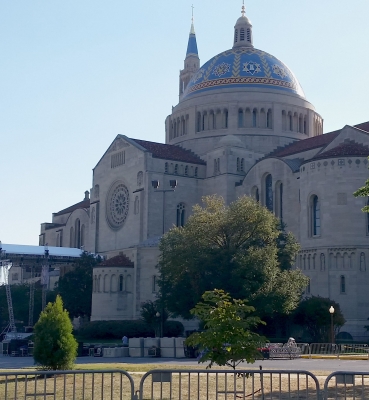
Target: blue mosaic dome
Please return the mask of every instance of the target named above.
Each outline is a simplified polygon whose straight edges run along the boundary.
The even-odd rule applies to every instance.
[[[250,47],[243,47],[228,50],[217,55],[204,64],[192,78],[186,88],[182,100],[194,94],[202,93],[211,90],[225,88],[257,88],[280,91],[297,95],[301,97],[305,98],[304,92],[298,81],[290,69],[278,59],[271,55],[263,51]]]

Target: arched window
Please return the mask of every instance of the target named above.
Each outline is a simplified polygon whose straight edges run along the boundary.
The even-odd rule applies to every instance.
[[[81,248],[85,246],[85,227],[83,224],[81,227],[80,242],[80,246]]]
[[[320,259],[320,270],[323,271],[324,271],[326,267],[325,266],[325,255],[322,253],[321,252]]]
[[[366,271],[366,265],[365,254],[363,251],[360,256],[360,271]]]
[[[177,223],[177,227],[183,227],[185,223],[185,204],[183,203],[179,203],[177,206]]]
[[[238,29],[235,29],[234,42],[235,43],[239,42],[238,41]]]
[[[300,114],[299,119],[299,132],[302,133],[303,133],[303,118],[302,114]]]
[[[246,29],[242,28],[240,30],[240,41],[244,41],[245,39],[245,30]]]
[[[209,129],[215,129],[216,127],[216,121],[215,116],[213,111],[211,111],[210,113],[209,126],[210,124]]]
[[[224,128],[227,129],[228,127],[228,111],[226,108],[224,111]]]
[[[120,275],[119,278],[119,290],[121,293],[124,289],[124,280],[123,275]]]
[[[276,215],[282,222],[283,216],[283,186],[282,182],[278,182],[276,185]]]
[[[268,210],[272,212],[273,212],[273,195],[272,178],[271,174],[268,174],[265,179],[265,205]]]
[[[252,115],[252,127],[257,127],[257,109],[254,109]]]
[[[312,235],[315,236],[320,236],[321,232],[321,228],[320,209],[320,204],[318,196],[314,195],[312,198],[311,205],[311,227]]]
[[[201,114],[199,111],[197,114],[197,132],[200,132],[201,130]]]
[[[340,277],[340,293],[342,294],[346,293],[346,282],[345,277],[346,276],[342,275]]]
[[[74,246],[74,230],[72,226],[70,229],[70,247],[73,248]]]
[[[240,128],[244,127],[244,114],[242,109],[239,109],[238,114],[238,127]]]
[[[81,238],[80,225],[80,221],[78,218],[75,222],[75,246],[76,248],[80,248],[81,246]]]
[[[270,109],[268,109],[267,114],[267,126],[265,126],[269,129],[272,129],[272,110]]]

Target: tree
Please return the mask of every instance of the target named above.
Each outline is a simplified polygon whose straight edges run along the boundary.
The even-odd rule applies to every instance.
[[[191,311],[192,314],[204,322],[205,331],[200,333],[193,333],[190,337],[186,339],[186,344],[190,346],[198,346],[201,353],[200,362],[211,361],[206,368],[211,368],[214,363],[220,366],[228,365],[235,370],[238,364],[246,360],[249,363],[254,363],[257,356],[261,356],[258,349],[267,340],[250,330],[254,328],[262,322],[258,317],[250,315],[256,310],[251,306],[247,305],[247,301],[233,299],[226,293],[222,290],[215,290],[205,292],[202,297],[203,301],[198,303]]]
[[[140,313],[142,318],[149,326],[155,330],[156,338],[163,334],[164,325],[167,320],[169,316],[165,309],[161,304],[160,300],[154,301],[156,302],[151,301],[147,301],[142,304]]]
[[[357,197],[365,197],[369,196],[369,178],[367,181],[366,179],[365,185],[354,192],[354,196]],[[369,205],[367,205],[361,210],[364,212],[369,212]],[[369,157],[368,158],[369,160]]]
[[[190,311],[200,300],[203,293],[215,288],[222,289],[233,298],[247,299],[256,309],[260,318],[277,313],[290,313],[298,304],[303,289],[307,284],[307,278],[299,271],[290,269],[298,248],[292,235],[283,233],[278,229],[279,221],[264,207],[250,197],[244,196],[227,207],[222,198],[214,196],[203,197],[204,207],[197,205],[193,208],[193,214],[183,228],[173,228],[163,237],[160,243],[161,254],[159,264],[160,280],[159,278],[160,295],[168,311],[188,319],[192,317]]]
[[[331,314],[329,313],[329,309],[332,305],[335,311],[333,315],[333,320],[335,332],[337,332],[346,322],[344,317],[340,309],[340,305],[331,299],[313,296],[302,301],[294,313],[294,322],[306,329],[310,336],[312,341],[315,342],[330,341]]]
[[[61,296],[63,300],[65,308],[68,310],[71,317],[87,316],[90,317],[91,315],[92,287],[93,283],[93,267],[97,265],[101,260],[101,259],[87,253],[83,253],[82,255],[74,265],[74,269],[68,272],[62,277],[59,279],[57,291]]]
[[[63,309],[63,303],[61,297],[58,295],[54,303],[49,303],[41,314],[39,319],[34,328],[34,361],[44,369],[53,370],[62,370],[71,369],[77,356],[77,349],[78,345],[72,333],[73,328],[67,310]]]

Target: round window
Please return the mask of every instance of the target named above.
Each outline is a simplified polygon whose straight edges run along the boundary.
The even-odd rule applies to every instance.
[[[106,212],[107,220],[111,228],[116,230],[120,229],[123,225],[127,217],[129,209],[129,192],[126,186],[120,181],[113,183],[110,189],[107,196],[106,207]]]

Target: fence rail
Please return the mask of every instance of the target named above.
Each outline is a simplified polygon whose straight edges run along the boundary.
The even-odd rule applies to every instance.
[[[324,384],[324,390],[325,400],[337,399],[354,399],[358,400],[360,399],[365,400],[369,399],[369,372],[354,372],[338,371],[329,375],[326,380]]]
[[[304,399],[315,400],[350,399],[369,399],[369,372],[356,372],[338,371],[331,374],[326,378],[317,376],[307,371],[297,370],[181,370],[158,369],[150,371],[142,375],[135,375],[135,381],[127,372],[120,370],[78,371],[55,371],[9,372],[0,373],[0,400],[27,400],[31,399],[58,400],[180,400],[247,400],[260,399],[265,400]]]
[[[308,399],[320,399],[320,387],[317,378],[308,371],[291,371],[285,370],[281,371],[269,370],[184,370],[156,370],[147,372],[141,379],[139,390],[139,400],[149,399],[194,400],[262,399],[269,400],[289,398]]]
[[[368,344],[343,344],[321,343],[312,343],[309,345],[309,349],[308,353],[310,358],[315,355],[327,355],[332,356],[343,359],[348,358],[369,359],[369,348]]]
[[[11,400],[27,400],[31,399],[64,400],[130,400],[134,399],[134,383],[132,378],[127,372],[120,370],[95,370],[93,371],[50,371],[20,372],[0,373],[0,399]]]

